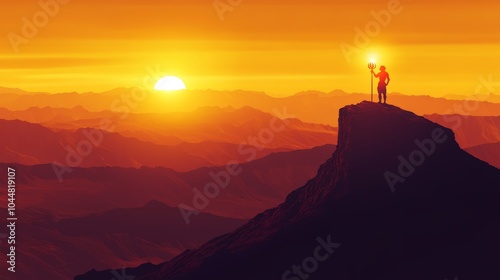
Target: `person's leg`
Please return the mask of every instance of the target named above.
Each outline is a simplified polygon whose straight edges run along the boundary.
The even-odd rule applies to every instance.
[[[382,97],[385,93],[385,85],[384,85],[380,83],[379,84],[377,88],[378,90],[379,103],[382,103]]]
[[[383,94],[384,99],[384,103],[386,103],[387,96],[385,91]]]

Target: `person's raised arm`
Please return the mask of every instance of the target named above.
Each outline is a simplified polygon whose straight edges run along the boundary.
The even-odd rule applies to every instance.
[[[372,68],[371,72],[377,79],[379,76],[379,74],[376,74],[373,70]]]

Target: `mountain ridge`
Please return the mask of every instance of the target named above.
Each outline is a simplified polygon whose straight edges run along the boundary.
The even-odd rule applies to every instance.
[[[441,279],[458,274],[462,280],[482,276],[491,276],[495,269],[491,264],[500,259],[491,257],[487,252],[500,248],[500,242],[493,238],[500,230],[500,221],[494,214],[500,210],[497,202],[500,198],[500,191],[496,183],[500,181],[500,171],[460,149],[451,130],[395,106],[364,102],[340,108],[338,146],[333,156],[320,167],[317,176],[300,188],[290,193],[284,203],[259,214],[234,232],[221,236],[194,250],[187,251],[168,262],[157,265],[146,264],[126,271],[138,279],[256,279],[293,279],[291,275],[308,275],[314,273],[315,279]],[[309,255],[317,240],[339,243],[326,262],[299,274],[286,269]],[[109,276],[109,271],[91,271],[75,278],[101,280]],[[439,265],[434,260],[442,260]]]

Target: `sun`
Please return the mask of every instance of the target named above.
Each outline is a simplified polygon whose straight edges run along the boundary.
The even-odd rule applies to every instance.
[[[165,91],[169,91],[186,90],[186,87],[184,83],[180,78],[173,76],[168,76],[161,78],[156,84],[154,89],[156,90]]]

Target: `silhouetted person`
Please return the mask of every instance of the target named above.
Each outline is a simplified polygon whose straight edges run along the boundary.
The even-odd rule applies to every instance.
[[[375,77],[380,79],[379,80],[378,87],[377,86],[378,93],[379,103],[381,103],[382,96],[383,94],[384,103],[386,103],[387,95],[386,97],[387,91],[387,85],[389,84],[390,80],[389,73],[385,71],[386,67],[381,65],[380,69],[381,73],[380,71],[377,75],[373,70],[373,68],[371,71]]]

